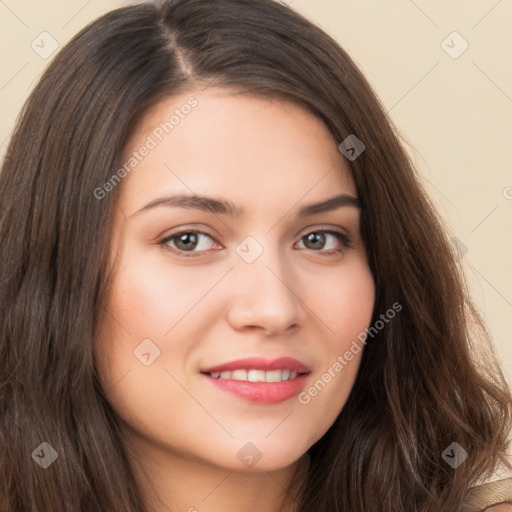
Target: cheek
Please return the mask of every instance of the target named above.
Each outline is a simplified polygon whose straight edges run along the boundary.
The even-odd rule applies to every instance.
[[[96,343],[97,365],[104,384],[104,389],[108,389],[128,373],[130,382],[142,378],[144,383],[140,389],[150,385],[150,379],[164,378],[168,386],[169,376],[163,370],[169,367],[173,371],[184,372],[189,355],[199,341],[203,338],[218,313],[208,301],[202,300],[219,278],[216,272],[199,266],[186,270],[165,264],[161,258],[148,258],[134,250],[125,253],[116,272],[116,277],[110,292],[102,331],[102,341]],[[151,360],[158,354],[150,366],[145,367],[137,357],[149,351]],[[163,390],[160,383],[152,382],[152,386]],[[163,375],[157,377],[157,371]]]
[[[368,326],[371,320],[375,301],[375,287],[373,277],[366,263],[362,260],[340,272],[339,278],[331,278],[316,292],[314,299],[317,305],[316,309],[331,335],[327,337],[332,348],[342,350],[353,339]]]
[[[161,334],[165,324],[170,323],[171,317],[167,320],[173,308],[173,302],[171,298],[173,290],[169,288],[169,283],[155,267],[142,262],[138,265],[137,260],[130,258],[128,263],[119,269],[109,303],[110,310],[118,321],[127,331],[139,335],[145,331],[144,336],[150,337],[152,335]]]
[[[120,324],[128,331],[139,337],[153,337],[161,339],[190,312],[198,305],[202,297],[212,285],[212,272],[198,266],[192,269],[185,270],[162,263],[161,259],[154,261],[130,256],[126,258],[127,263],[119,269],[109,304],[110,309]]]
[[[328,368],[333,381],[337,381],[332,375],[343,374],[343,378],[338,381],[334,386],[343,388],[343,395],[347,398],[355,380],[365,345],[360,341],[360,337],[370,325],[373,313],[375,301],[375,286],[373,277],[366,263],[355,266],[345,278],[335,298],[333,297],[330,303],[336,305],[331,312],[333,316],[332,325],[336,334],[328,349],[330,353]]]
[[[375,287],[373,277],[367,265],[361,261],[339,276],[334,282],[340,283],[335,286],[322,286],[315,297],[317,311],[322,312],[319,316],[326,327],[324,341],[320,349],[322,353],[315,374],[297,400],[311,417],[317,418],[314,429],[311,434],[310,443],[316,442],[330,427],[343,408],[349,396],[356,378],[365,345],[357,338],[370,324],[373,312],[375,297]]]
[[[184,342],[192,338],[184,335],[192,330],[186,321],[180,322],[197,299],[199,290],[191,290],[190,280],[187,288],[183,273],[172,272],[163,265],[152,265],[142,261],[134,254],[126,256],[116,271],[116,276],[110,294],[101,338],[96,345],[96,363],[102,387],[105,391],[109,401],[116,413],[124,422],[137,430],[146,432],[165,431],[172,435],[180,428],[168,418],[173,403],[186,402],[187,397],[166,370],[170,369],[172,374],[180,375],[176,370],[186,359],[192,343]],[[149,365],[144,364],[144,355],[149,352]],[[149,418],[153,423],[152,427],[148,425]]]

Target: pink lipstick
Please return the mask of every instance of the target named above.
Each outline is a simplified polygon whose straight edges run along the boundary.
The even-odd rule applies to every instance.
[[[310,370],[307,365],[293,358],[286,357],[270,360],[259,358],[250,358],[240,359],[223,364],[201,369],[201,373],[214,385],[220,390],[231,393],[251,402],[263,404],[273,404],[282,402],[298,394],[303,388]]]

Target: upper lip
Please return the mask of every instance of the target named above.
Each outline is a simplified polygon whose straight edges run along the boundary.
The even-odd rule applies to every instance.
[[[254,369],[268,371],[282,369],[294,370],[300,373],[309,373],[310,370],[306,364],[296,359],[289,357],[282,357],[270,360],[268,359],[257,357],[250,357],[252,358],[237,359],[224,364],[214,366],[200,369],[202,373],[207,373],[227,371],[233,371],[239,369]]]

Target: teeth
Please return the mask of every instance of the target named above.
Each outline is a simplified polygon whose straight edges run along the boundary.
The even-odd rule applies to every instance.
[[[287,369],[267,371],[251,369],[250,370],[242,369],[238,369],[233,371],[213,372],[209,374],[213,378],[228,379],[253,382],[277,382],[289,380],[296,378],[299,372],[295,371],[291,371]]]
[[[252,370],[249,370],[247,376],[247,380],[250,382],[265,382],[266,380],[266,374],[270,374],[271,379],[272,378],[271,382],[274,382],[273,377],[274,371],[270,372],[266,372],[261,370],[250,369]]]
[[[247,370],[241,369],[233,371],[232,372],[231,377],[229,377],[227,378],[231,378],[235,380],[247,380]]]

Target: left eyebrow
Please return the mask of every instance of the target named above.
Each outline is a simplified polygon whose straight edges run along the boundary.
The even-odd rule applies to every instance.
[[[362,209],[362,205],[358,198],[347,194],[340,194],[324,201],[307,205],[301,208],[297,214],[297,218],[301,218],[338,209],[338,208],[347,206]]]

